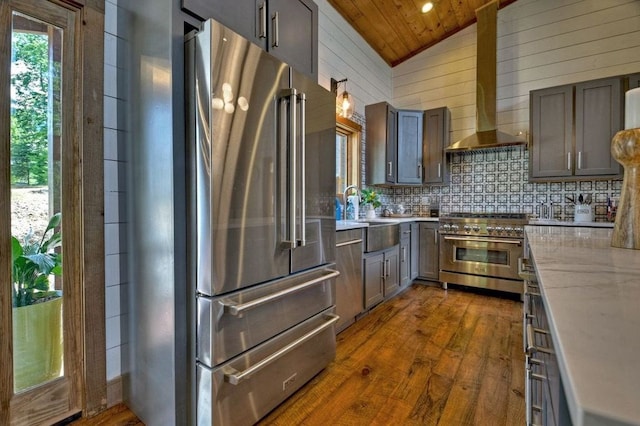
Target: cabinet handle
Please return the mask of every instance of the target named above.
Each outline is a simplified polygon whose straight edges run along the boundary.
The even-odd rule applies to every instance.
[[[389,277],[390,275],[390,260],[388,259],[386,260],[385,261],[385,267],[386,271],[385,273],[385,277]]]
[[[406,261],[406,247],[403,246],[402,249],[402,262],[405,263]]]
[[[264,2],[260,4],[259,9],[259,26],[260,24],[258,37],[261,39],[266,38],[266,18],[267,20],[266,11],[266,5]]]
[[[567,155],[568,160],[567,161],[567,170],[571,170],[571,152],[568,152]]]
[[[392,162],[388,162],[388,176],[392,177]]]
[[[582,169],[582,152],[580,151],[578,151],[578,156],[577,167],[579,170]]]
[[[274,35],[272,45],[272,47],[279,47],[279,12],[275,12],[272,19],[272,24]]]
[[[535,334],[540,334],[549,335],[548,331],[536,328],[534,328],[532,324],[527,324],[526,329],[526,334],[527,344],[526,351],[528,355],[532,355],[537,352],[549,354],[555,354],[551,349],[535,345]]]
[[[420,164],[417,165],[418,171],[418,176],[421,180],[422,178],[422,165]]]
[[[441,163],[438,163],[438,178],[442,177],[441,176]]]
[[[438,245],[438,240],[439,242],[438,235],[438,230],[434,230],[434,244],[437,245]]]

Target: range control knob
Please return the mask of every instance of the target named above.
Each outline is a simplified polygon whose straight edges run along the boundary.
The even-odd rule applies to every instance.
[[[500,226],[496,226],[495,228],[495,232],[498,233],[500,233],[504,231],[504,228]]]
[[[464,225],[463,229],[464,229],[465,232],[469,233],[471,229],[471,226],[469,225]]]
[[[478,232],[480,231],[480,227],[477,225],[473,225],[472,227],[473,231],[477,233]]]
[[[451,226],[452,225],[447,224],[443,224],[445,225],[442,225],[443,230],[448,231],[450,230]]]
[[[494,227],[492,226],[488,226],[486,227],[487,233],[491,234],[489,233],[492,233],[494,231]]]
[[[456,231],[459,229],[459,226],[455,224],[452,224],[451,226],[451,230],[455,232]]]
[[[521,235],[523,232],[523,228],[521,227],[518,227],[514,228],[515,233],[519,235]]]

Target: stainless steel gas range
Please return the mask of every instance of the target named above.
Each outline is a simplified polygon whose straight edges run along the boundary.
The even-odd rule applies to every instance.
[[[452,213],[440,219],[439,231],[440,237],[439,270],[439,279],[445,289],[449,283],[490,289],[519,294],[523,294],[523,282],[518,273],[518,259],[523,256],[524,234],[524,227],[527,223],[527,215],[519,213],[468,213]]]

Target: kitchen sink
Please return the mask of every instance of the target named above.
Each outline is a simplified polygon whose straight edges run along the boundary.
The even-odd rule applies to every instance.
[[[399,244],[399,227],[398,223],[385,222],[381,221],[364,221],[370,225],[366,228],[365,237],[366,242],[364,246],[364,252],[372,252],[386,249]]]

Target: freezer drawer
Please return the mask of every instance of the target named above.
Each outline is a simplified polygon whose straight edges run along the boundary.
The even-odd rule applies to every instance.
[[[330,308],[240,356],[212,370],[198,362],[197,369],[197,424],[203,426],[252,425],[287,398],[329,364],[335,357],[336,346],[335,337],[335,324],[338,318]]]
[[[198,297],[197,311],[197,353],[198,361],[207,366],[213,367],[269,339],[279,333],[334,305],[335,301],[335,277],[340,274],[332,268],[336,266],[332,264],[327,267],[317,269],[219,297],[211,298],[203,296]]]

